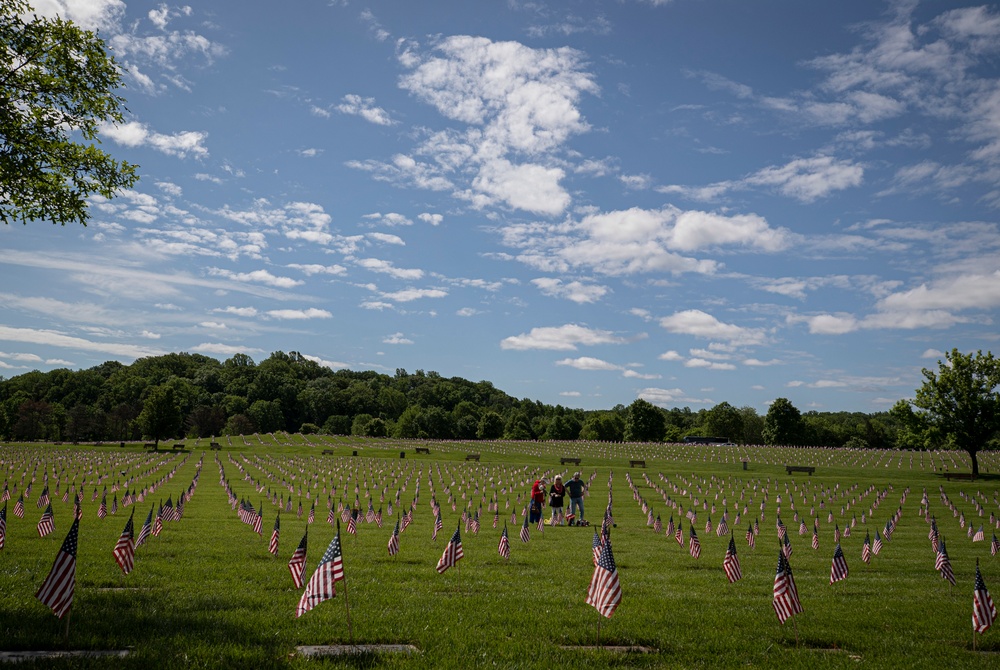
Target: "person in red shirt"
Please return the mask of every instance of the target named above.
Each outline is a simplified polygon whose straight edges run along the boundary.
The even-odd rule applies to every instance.
[[[545,501],[547,493],[546,487],[547,481],[544,476],[535,481],[532,487],[529,511],[529,523],[536,523],[541,519],[542,511],[542,507]]]
[[[550,525],[562,525],[563,517],[563,507],[566,490],[563,484],[561,475],[556,474],[552,485],[549,490],[550,497],[549,502],[551,513]]]

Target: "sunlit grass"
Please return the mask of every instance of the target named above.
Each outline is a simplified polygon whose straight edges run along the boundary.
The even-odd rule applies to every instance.
[[[22,471],[36,460],[75,473],[87,457],[101,470],[128,453],[140,486],[164,476],[186,457],[174,476],[134,511],[138,529],[152,504],[187,489],[205,449],[200,481],[181,521],[167,523],[162,534],[137,551],[135,572],[122,576],[110,553],[132,507],[98,520],[90,482],[85,489],[75,598],[67,642],[64,624],[33,597],[68,530],[72,505],[56,500],[56,533],[37,538],[35,498],[41,490],[41,465],[24,519],[16,519],[8,506],[7,546],[0,552],[0,629],[4,649],[130,649],[134,653],[119,667],[295,667],[377,665],[391,667],[778,667],[852,667],[860,662],[881,667],[996,667],[1000,629],[987,632],[972,653],[971,607],[975,560],[979,557],[987,583],[1000,597],[1000,559],[989,556],[990,512],[997,512],[997,481],[946,482],[932,470],[930,455],[892,453],[874,454],[820,450],[714,450],[684,446],[505,443],[422,443],[432,454],[416,456],[413,443],[315,436],[276,435],[233,439],[220,453],[191,440],[192,453],[147,456],[138,449],[0,448],[4,478],[19,485]],[[592,528],[531,528],[530,544],[517,539],[523,497],[537,473],[574,471],[558,462],[564,455],[582,456],[585,479],[596,473],[587,502],[587,518],[598,521],[606,503],[609,472],[614,471],[614,547],[624,598],[613,619],[600,621],[600,642],[607,645],[642,645],[654,651],[644,655],[571,648],[597,644],[598,614],[583,602],[592,571]],[[356,537],[342,533],[347,582],[338,584],[338,596],[296,620],[294,613],[301,592],[294,589],[286,565],[307,524],[295,515],[303,472],[315,472],[353,503],[355,483],[364,512],[366,480],[376,508],[383,507],[383,527],[362,523]],[[760,503],[758,495],[735,532],[744,579],[729,585],[721,567],[728,539],[703,532],[708,512],[699,508],[696,528],[704,550],[696,561],[671,538],[653,532],[626,481],[625,472],[663,523],[680,517],[642,477],[659,486],[684,481],[707,505],[734,502],[749,481],[773,487],[754,551],[742,538]],[[785,496],[781,514],[793,539],[792,563],[805,611],[794,624],[779,625],[770,605],[778,547],[774,528],[776,491]],[[462,532],[465,560],[441,576],[433,569],[470,498],[476,510],[490,477],[516,487],[500,497],[500,528],[484,505],[480,534]],[[811,533],[800,537],[783,487],[793,481],[810,492],[857,489],[820,512],[820,550],[810,549]],[[866,530],[859,520],[876,495],[870,493],[842,516],[839,508],[871,487],[891,490],[867,525],[874,536],[910,489],[896,533],[869,567],[859,559]],[[295,655],[295,646],[353,641],[367,643],[410,643],[421,653],[307,661]],[[924,519],[917,514],[924,487],[948,547],[958,582],[954,590],[937,575]],[[219,485],[218,455],[236,495],[265,506],[262,537],[240,522]],[[387,515],[387,505],[405,481],[399,500],[408,507],[419,480],[421,493],[413,524],[400,537],[400,554],[391,558],[385,549],[397,514]],[[325,522],[327,494],[318,487],[304,505],[317,501],[316,521],[309,529],[309,573],[336,531]],[[856,512],[860,523],[842,543],[851,571],[847,581],[828,584],[834,536],[827,510],[843,530]],[[267,488],[287,500],[290,475],[296,475],[292,513],[282,512],[279,557],[266,551],[277,508],[266,500]],[[939,499],[941,485],[974,526],[986,522],[987,542],[972,543]],[[429,474],[442,509],[444,529],[432,543]],[[818,464],[815,476],[786,476],[783,461]],[[500,558],[495,547],[506,520],[513,551],[509,563]],[[39,667],[107,667],[107,660],[42,662]],[[982,519],[959,493],[983,493],[987,501]],[[230,456],[266,488],[261,494],[229,460]],[[629,456],[647,458],[647,469],[628,469]],[[443,489],[453,481],[457,510],[453,512]],[[666,493],[689,508],[691,500],[666,488]],[[481,453],[482,462],[465,462],[466,453]],[[934,456],[935,468],[952,456]]]

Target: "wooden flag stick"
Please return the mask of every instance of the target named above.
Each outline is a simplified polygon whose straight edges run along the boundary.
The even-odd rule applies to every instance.
[[[601,647],[600,638],[601,618],[602,616],[599,610],[598,611],[597,627],[596,642],[597,646]]]
[[[69,641],[70,619],[72,608],[70,607],[66,614],[66,618],[64,634],[64,640],[68,646]]]

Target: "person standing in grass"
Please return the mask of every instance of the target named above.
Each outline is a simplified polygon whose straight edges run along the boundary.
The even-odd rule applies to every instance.
[[[576,472],[571,480],[565,485],[570,497],[570,514],[575,516],[572,522],[578,524],[584,520],[584,511],[583,498],[586,487],[580,476],[580,472]]]
[[[542,507],[544,504],[546,496],[546,487],[547,481],[545,477],[542,477],[535,481],[532,487],[529,510],[529,524],[537,523],[541,519],[542,513]]]
[[[551,509],[551,514],[550,525],[562,525],[562,514],[565,492],[565,487],[563,484],[561,475],[556,474],[549,492],[549,505]]]

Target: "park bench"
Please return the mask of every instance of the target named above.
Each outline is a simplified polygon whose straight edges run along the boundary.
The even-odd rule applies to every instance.
[[[646,464],[645,460],[641,459],[631,459],[630,462],[630,467],[641,467],[645,468]]]
[[[181,443],[176,443],[172,446],[173,451],[180,451],[185,450],[185,444]]]
[[[580,465],[581,461],[581,458],[564,457],[560,459],[561,465],[572,463],[576,465]]]
[[[791,474],[794,472],[802,472],[806,473],[810,475],[815,471],[815,467],[811,466],[795,466],[787,465],[786,468],[787,474]]]
[[[425,447],[416,447],[414,451],[418,454],[425,454],[429,455],[431,453],[430,452],[429,448]]]
[[[975,479],[974,475],[971,473],[948,472],[944,475],[949,482],[953,479],[957,480],[961,480],[974,481]]]
[[[468,454],[465,459],[467,461],[474,461],[472,460],[479,462],[480,460],[480,454]]]
[[[221,450],[221,444],[217,442],[211,442],[210,445],[210,449],[215,450]]]
[[[335,453],[333,449],[324,449],[322,452],[323,455],[332,455]]]

